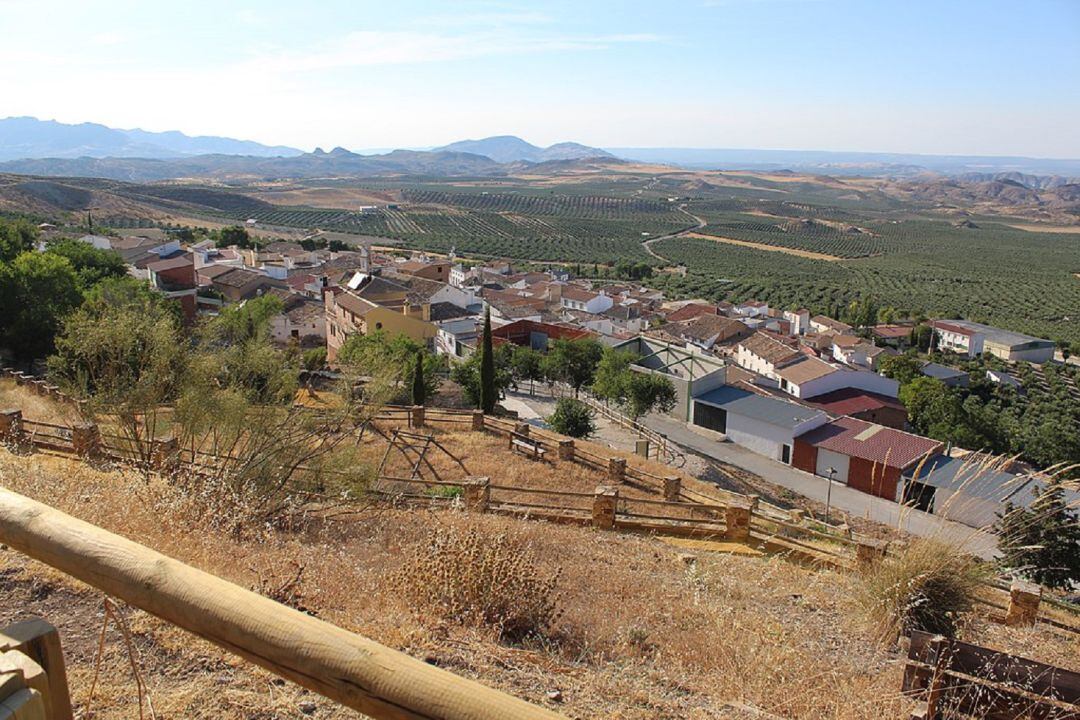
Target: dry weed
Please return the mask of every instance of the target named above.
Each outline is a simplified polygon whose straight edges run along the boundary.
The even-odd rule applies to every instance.
[[[907,545],[901,552],[891,555],[865,573],[863,587],[867,608],[882,640],[890,644],[915,629],[954,637],[969,613],[989,573],[988,569],[976,559],[960,551],[957,547],[937,540],[919,539]]]
[[[534,555],[525,543],[504,533],[492,533],[473,528],[462,530],[448,527],[435,532],[427,545],[416,549],[403,566],[392,578],[392,585],[400,591],[404,600],[417,613],[433,613],[444,619],[463,624],[495,628],[501,638],[514,642],[533,636],[540,636],[553,627],[561,615],[557,587],[560,571],[546,573],[541,570]]]

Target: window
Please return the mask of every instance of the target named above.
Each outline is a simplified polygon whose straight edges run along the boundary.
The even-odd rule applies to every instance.
[[[786,444],[782,445],[781,461],[785,464],[791,464],[791,446]]]
[[[291,337],[295,338],[299,338],[299,331],[298,329],[294,329],[292,330],[291,331]]]
[[[376,322],[375,326],[376,330],[381,330],[383,326],[381,322]]]

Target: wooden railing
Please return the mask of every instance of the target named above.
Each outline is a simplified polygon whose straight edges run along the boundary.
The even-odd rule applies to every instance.
[[[580,393],[579,398],[595,412],[605,419],[633,432],[650,443],[650,454],[655,453],[656,459],[661,462],[678,466],[684,464],[685,458],[670,445],[667,438],[641,423],[630,418],[605,404],[587,393]]]
[[[912,720],[932,720],[960,715],[990,720],[1015,720],[1019,718],[1038,718],[1042,720],[1075,720],[1080,717],[1080,674],[1071,671],[952,639],[917,631],[911,634],[903,682],[903,693],[925,700],[923,706],[911,716]]]
[[[392,720],[482,720],[490,718],[519,718],[523,720],[554,720],[559,715],[433,666],[247,590],[33,500],[0,488],[0,541],[8,546],[265,668],[274,673],[373,718]]]

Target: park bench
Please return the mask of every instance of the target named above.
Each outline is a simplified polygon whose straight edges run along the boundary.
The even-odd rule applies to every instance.
[[[1080,674],[952,639],[917,631],[911,635],[903,682],[903,693],[926,700],[924,706],[912,715],[912,720],[937,720],[943,717],[975,717],[981,720],[1015,720],[1019,718],[1043,720],[1077,720],[1080,716]]]
[[[511,432],[509,448],[513,451],[525,455],[535,460],[544,461],[547,451],[540,442],[518,432]]]

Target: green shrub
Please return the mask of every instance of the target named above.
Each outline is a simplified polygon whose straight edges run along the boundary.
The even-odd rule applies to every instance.
[[[547,418],[547,422],[556,432],[576,438],[586,438],[595,434],[597,429],[595,424],[593,411],[583,402],[574,398],[562,398],[557,402],[555,410],[551,416]]]

